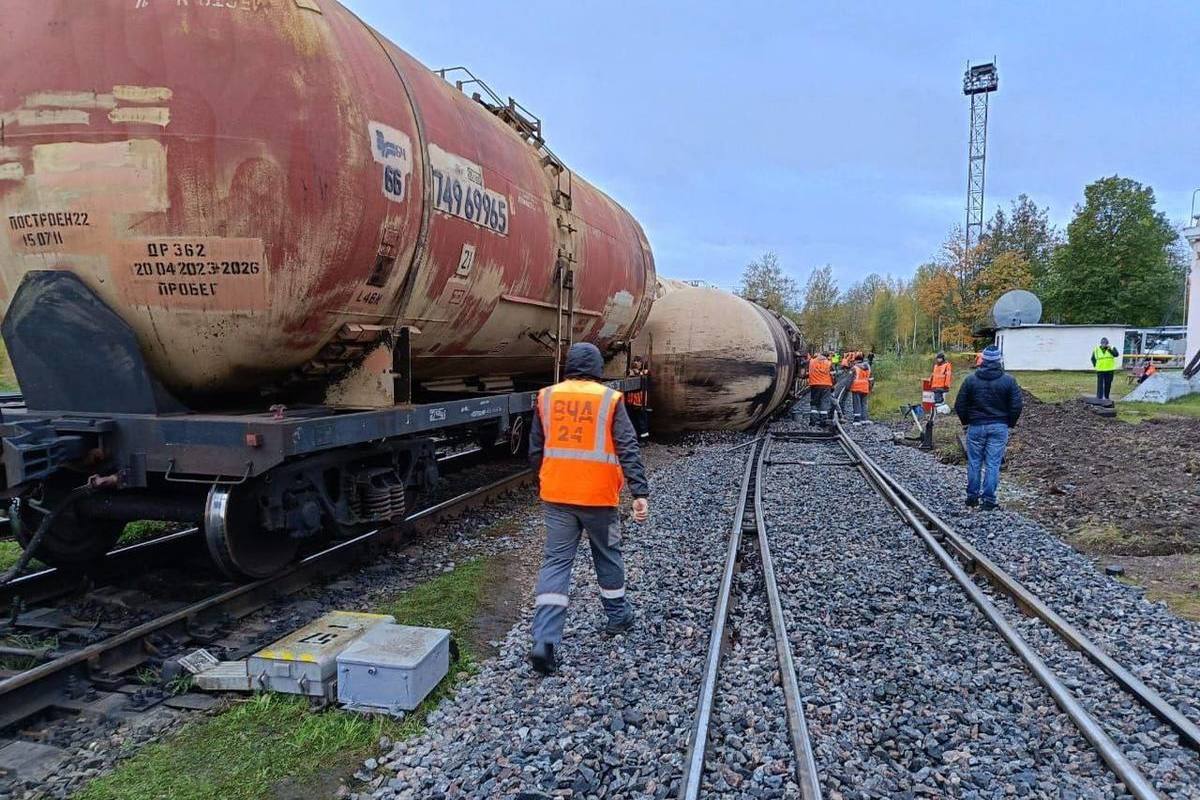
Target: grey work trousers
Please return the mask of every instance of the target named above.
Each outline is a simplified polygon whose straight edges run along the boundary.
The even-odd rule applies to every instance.
[[[853,408],[854,421],[869,421],[867,394],[852,392]]]
[[[815,425],[823,422],[823,417],[830,412],[832,396],[832,389],[828,387],[810,387],[810,425]]]
[[[602,603],[610,622],[621,622],[631,613],[625,595],[625,575],[621,548],[621,529],[618,509],[614,507],[592,507],[545,503],[544,510],[547,531],[543,562],[537,583],[532,633],[534,641],[557,644],[561,642],[569,598],[572,568],[582,532],[586,531],[590,545]]]

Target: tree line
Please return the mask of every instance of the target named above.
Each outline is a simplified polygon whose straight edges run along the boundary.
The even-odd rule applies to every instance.
[[[1048,211],[1023,194],[989,219],[979,242],[966,249],[962,228],[954,228],[934,258],[918,266],[910,279],[873,274],[841,290],[830,265],[814,268],[803,286],[788,274],[772,251],[746,266],[738,293],[792,318],[814,347],[912,351],[971,347],[990,336],[992,306],[1001,295],[1012,289],[1030,289],[1043,301],[1043,321],[1074,324],[1120,323],[1140,328],[1183,323],[1189,248],[1163,213],[1156,209],[1153,189],[1130,179],[1112,175],[1088,185],[1064,234],[1050,223]]]

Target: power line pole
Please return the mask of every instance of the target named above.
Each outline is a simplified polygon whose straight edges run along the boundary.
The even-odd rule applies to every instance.
[[[963,82],[963,91],[970,99],[970,133],[969,142],[966,223],[964,249],[964,262],[968,258],[972,244],[978,244],[982,235],[984,220],[984,192],[988,112],[988,99],[990,94],[998,89],[998,73],[994,58],[992,62],[972,66],[968,63]],[[964,263],[964,278],[967,264]]]

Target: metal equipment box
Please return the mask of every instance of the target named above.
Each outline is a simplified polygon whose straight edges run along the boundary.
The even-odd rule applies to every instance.
[[[338,655],[338,701],[353,710],[382,712],[392,714],[415,709],[447,673],[449,668],[451,631],[447,630],[389,624],[376,627]]]
[[[394,623],[394,617],[387,615],[340,611],[329,613],[248,658],[247,669],[252,686],[256,690],[265,690],[333,699],[338,655],[367,632],[387,623]]]

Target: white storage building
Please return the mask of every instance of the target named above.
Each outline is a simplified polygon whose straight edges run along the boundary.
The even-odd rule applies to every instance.
[[[1110,344],[1119,350],[1123,348],[1126,326],[1117,324],[1099,325],[1072,325],[1033,324],[996,329],[995,343],[1003,353],[1005,368],[1009,370],[1092,370],[1091,355],[1102,337],[1108,338]]]

